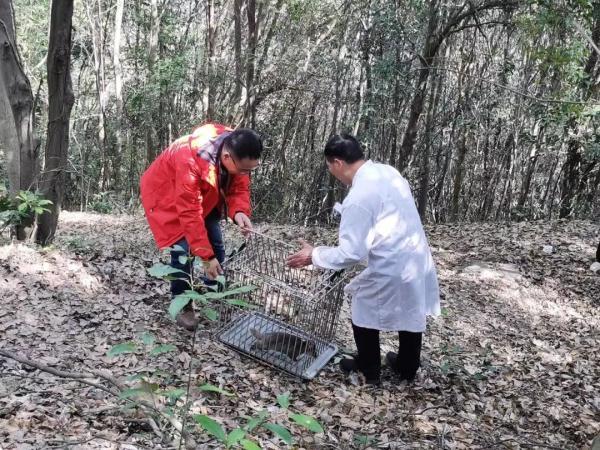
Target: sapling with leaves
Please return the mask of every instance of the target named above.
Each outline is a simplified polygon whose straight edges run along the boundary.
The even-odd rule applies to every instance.
[[[181,312],[191,304],[195,304],[199,309],[204,317],[211,321],[219,320],[219,304],[248,308],[252,306],[246,301],[235,297],[253,290],[255,286],[233,286],[227,290],[225,277],[221,275],[217,277],[214,284],[204,276],[195,277],[195,273],[203,272],[207,263],[201,259],[190,254],[185,255],[185,250],[177,245],[169,249],[171,253],[176,252],[182,253],[178,256],[180,264],[191,266],[189,273],[162,263],[157,263],[147,270],[152,276],[166,280],[177,280],[185,285],[183,292],[173,297],[168,309],[169,315],[177,322],[181,316]],[[195,330],[195,326],[190,329]]]
[[[227,448],[241,447],[248,450],[261,449],[254,441],[247,439],[250,435],[258,435],[262,429],[270,431],[274,437],[278,439],[284,444],[292,447],[295,441],[293,433],[290,428],[279,423],[272,422],[269,417],[273,413],[266,410],[262,410],[255,416],[242,416],[247,422],[245,426],[234,429],[228,433],[225,430],[217,421],[205,415],[195,415],[194,419],[198,425],[215,438]],[[291,411],[290,393],[286,393],[277,396],[277,401],[280,408],[287,412],[287,416],[290,423],[299,426],[302,431],[299,437],[302,440],[302,433],[309,431],[316,434],[325,432],[320,423],[313,417]]]
[[[256,442],[267,432],[287,446],[293,446],[296,438],[301,440],[304,433],[323,433],[323,426],[314,418],[292,410],[289,392],[276,396],[280,410],[271,408],[262,410],[254,416],[241,416],[247,423],[227,431],[215,418],[205,414],[195,414],[191,415],[198,428],[214,438],[225,448],[242,448],[246,450],[260,450],[261,446]],[[174,429],[175,438],[179,436],[179,443],[185,442],[187,448],[192,448],[196,445],[190,431],[185,427],[192,402],[190,396],[191,380],[188,376],[187,386],[173,374],[159,370],[152,371],[146,370],[128,377],[129,386],[122,386],[118,395],[120,399],[143,410],[153,423],[160,424],[169,418],[167,425]],[[158,343],[152,334],[145,332],[135,340],[114,345],[106,355],[113,358],[128,354],[135,354],[153,357],[175,351],[176,347],[170,344]],[[197,392],[206,395],[217,395],[227,397],[236,397],[235,393],[209,383],[205,383],[197,387]],[[286,413],[288,424],[283,424],[272,418],[275,414],[280,418],[282,409]],[[294,436],[293,429],[294,425],[301,430]],[[173,381],[175,385],[168,385],[166,381]]]

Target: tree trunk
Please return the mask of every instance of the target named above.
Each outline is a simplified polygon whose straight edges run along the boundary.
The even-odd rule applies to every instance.
[[[563,179],[561,185],[561,195],[559,217],[564,218],[572,216],[575,208],[575,201],[579,196],[580,193],[578,189],[580,185],[581,165],[583,158],[581,144],[578,139],[578,129],[580,125],[577,118],[573,117],[566,123],[564,136],[575,136],[570,138],[567,147],[567,157],[564,164],[563,171]],[[598,54],[596,49],[600,44],[600,1],[595,1],[593,5],[593,25],[591,38],[594,45],[590,45],[590,53],[583,70],[585,75],[582,80],[579,86],[581,94],[581,99],[585,101],[592,95],[592,87],[594,83],[594,73],[598,58]]]
[[[251,128],[255,126],[255,115],[254,98],[256,94],[254,84],[255,62],[257,42],[258,25],[256,18],[256,0],[248,0],[247,3],[248,37],[248,45],[246,67],[246,90],[247,94],[246,99],[246,106],[245,121],[250,123]]]
[[[42,194],[54,203],[49,207],[50,211],[39,216],[35,237],[36,242],[43,245],[51,243],[54,237],[57,225],[64,192],[65,176],[69,139],[69,123],[71,111],[74,101],[71,80],[70,68],[71,46],[71,33],[73,9],[73,0],[52,0],[47,65],[49,98],[48,115],[48,127],[44,169],[41,186]]]
[[[33,96],[30,83],[25,73],[16,44],[15,26],[12,2],[8,0],[2,0],[0,5],[0,144],[7,152],[7,167],[9,186],[9,193],[13,197],[21,190],[34,190],[34,185],[39,174],[38,148],[40,142],[34,137],[33,122]],[[25,221],[15,230],[17,239],[22,240],[27,237],[24,228],[31,225],[34,220],[30,219]]]
[[[261,71],[265,68],[268,54],[277,26],[282,10],[283,0],[277,0],[277,1],[274,7],[274,15],[267,32],[266,37],[262,46],[262,51],[260,57],[256,66],[256,71],[255,78],[258,82],[261,77]],[[264,34],[265,25],[263,25],[262,29]]]
[[[160,21],[158,10],[158,0],[150,0],[151,14],[151,23],[148,46],[148,83],[151,82],[158,57],[158,45]],[[147,164],[150,164],[155,158],[157,153],[158,139],[152,112],[152,105],[148,105],[148,112],[146,116],[146,144]]]
[[[512,179],[514,171],[515,161],[514,153],[517,144],[515,131],[511,130],[505,144],[505,149],[507,160],[507,164],[506,177],[503,188],[496,212],[495,219],[497,220],[501,217],[504,205],[506,202],[506,207],[507,219],[510,219],[511,194],[512,190]]]
[[[120,59],[120,54],[122,30],[122,25],[124,5],[124,0],[117,0],[115,17],[113,60],[115,83],[116,116],[115,125],[115,135],[116,139],[115,160],[114,171],[113,169],[114,185],[120,189],[120,175],[123,147],[123,122],[122,118],[124,113],[124,102],[122,92],[122,67]]]
[[[213,62],[215,54],[215,48],[216,30],[214,20],[214,0],[207,0],[206,5],[206,24],[207,28],[206,39],[206,60],[205,58],[206,75],[205,94],[204,99],[206,119],[210,121],[215,119],[215,114],[214,106],[215,102],[215,92]]]
[[[580,144],[576,137],[568,139],[567,148],[567,156],[563,168],[563,176],[561,184],[559,217],[562,218],[570,217],[574,210],[574,202],[576,191],[579,181],[582,159]],[[572,131],[577,125],[574,119],[570,119],[565,129],[565,136],[569,136]]]
[[[104,52],[104,40],[102,24],[102,18],[103,14],[102,5],[102,0],[98,0],[93,4],[86,3],[86,11],[91,30],[94,60],[94,70],[96,86],[96,93],[98,101],[98,127],[97,131],[98,143],[100,150],[101,165],[100,190],[104,192],[107,188],[107,183],[111,176],[109,166],[109,159],[107,155],[106,111],[108,96],[106,85],[105,63]]]
[[[489,0],[480,4],[469,3],[469,7],[466,11],[463,6],[457,7],[453,10],[444,24],[438,28],[439,19],[438,14],[438,0],[429,0],[429,16],[427,33],[420,59],[421,67],[415,91],[411,104],[409,117],[402,143],[398,166],[400,170],[405,168],[412,154],[418,131],[419,118],[422,114],[426,88],[432,64],[440,47],[447,37],[463,28],[464,23],[471,19],[481,12],[497,8],[510,8],[518,4],[520,0]]]
[[[436,33],[438,25],[438,19],[437,0],[431,0],[429,7],[429,16],[427,33],[420,61],[421,66],[414,96],[411,103],[409,116],[400,150],[400,155],[398,165],[400,171],[407,167],[416,140],[418,128],[418,124],[423,108],[428,79],[430,72],[430,67],[441,43],[441,39],[437,38]]]
[[[424,150],[422,156],[422,164],[419,182],[418,207],[419,215],[424,223],[426,220],[426,214],[428,198],[430,175],[430,169],[429,160],[430,150],[432,146],[432,135],[434,131],[434,119],[437,115],[437,109],[440,97],[441,76],[434,76],[434,87],[431,94],[431,98],[427,115],[425,130],[425,141]]]
[[[536,129],[537,133],[537,137],[536,141],[533,145],[529,157],[529,161],[522,185],[517,204],[517,208],[524,214],[522,210],[524,207],[530,191],[531,181],[536,168],[537,163],[539,156],[539,152],[542,145],[544,130],[538,123]]]
[[[364,74],[363,82],[360,87],[360,107],[358,114],[357,123],[355,129],[355,134],[363,146],[366,154],[369,155],[372,147],[371,137],[369,133],[371,124],[372,106],[372,67],[371,58],[372,36],[372,26],[371,2],[367,1],[367,12],[366,22],[363,22],[362,37],[360,44],[362,70]]]
[[[459,145],[454,179],[453,186],[452,200],[450,214],[450,219],[455,222],[459,216],[460,196],[463,180],[463,168],[465,157],[467,152],[466,135],[466,131],[463,131],[461,140]]]
[[[241,18],[242,0],[233,0],[234,10],[233,12],[234,16],[234,47],[235,69],[235,88],[233,98],[233,104],[238,106],[242,93],[242,60],[241,31],[242,27],[241,22]]]

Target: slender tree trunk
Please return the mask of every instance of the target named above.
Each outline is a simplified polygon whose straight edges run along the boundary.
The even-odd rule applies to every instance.
[[[50,212],[39,215],[35,238],[36,242],[43,245],[49,244],[54,238],[61,206],[63,198],[69,139],[69,121],[74,98],[72,89],[70,69],[71,45],[71,33],[73,9],[73,0],[53,0],[51,8],[50,27],[47,66],[48,76],[49,105],[48,110],[48,131],[45,156],[44,172],[42,178],[41,189],[44,196],[54,203],[50,206]]]
[[[434,122],[437,112],[440,96],[441,76],[437,74],[434,78],[434,87],[432,90],[425,128],[425,141],[424,150],[422,156],[422,164],[419,182],[418,207],[419,214],[422,221],[426,221],[426,214],[428,198],[430,175],[430,167],[429,158],[432,145],[432,135],[434,131]]]
[[[242,0],[233,0],[234,10],[234,47],[235,69],[235,87],[233,99],[234,106],[235,105],[239,104],[242,93],[242,83],[243,79],[242,68],[242,47],[241,43],[242,35],[241,14],[242,4]]]
[[[266,64],[268,54],[271,44],[274,35],[277,28],[278,21],[282,11],[283,0],[277,0],[277,1],[274,7],[273,20],[272,20],[262,46],[262,51],[260,57],[256,66],[256,71],[255,80],[260,81],[261,77],[261,73],[264,68]],[[264,26],[260,28],[263,30],[266,28]]]
[[[158,52],[160,21],[158,10],[158,0],[150,0],[151,22],[148,45],[148,84],[152,80],[156,63],[158,59]],[[156,156],[158,150],[158,138],[156,130],[156,124],[153,118],[152,109],[152,105],[148,105],[148,112],[146,115],[146,145],[147,163],[150,164]]]
[[[361,98],[356,129],[355,133],[365,148],[367,154],[370,153],[372,146],[370,131],[372,111],[372,66],[371,59],[372,35],[373,29],[371,13],[371,2],[367,0],[367,13],[366,22],[363,22],[362,37],[360,45],[362,70],[364,75],[363,82],[360,88],[360,94]]]
[[[567,148],[567,157],[564,164],[563,171],[563,176],[561,184],[561,194],[559,216],[561,218],[570,217],[574,211],[574,202],[576,190],[579,181],[582,159],[580,145],[576,137],[568,139]],[[575,119],[571,118],[565,128],[565,136],[572,134],[577,125]]]
[[[116,109],[115,132],[116,141],[115,158],[115,163],[113,173],[115,187],[120,187],[120,179],[121,163],[123,156],[123,125],[124,103],[122,92],[122,67],[120,59],[120,54],[122,30],[122,25],[124,5],[124,0],[117,0],[115,18],[115,22],[113,47],[113,61],[115,81],[115,93]]]
[[[536,168],[540,149],[543,141],[544,129],[538,125],[537,130],[537,138],[531,149],[529,156],[528,164],[517,203],[517,208],[521,211],[524,207],[530,191],[532,178]]]
[[[505,146],[505,150],[507,157],[507,163],[506,178],[504,182],[504,185],[498,206],[496,212],[495,219],[498,220],[501,216],[506,202],[506,208],[507,218],[510,218],[511,195],[512,189],[512,179],[514,171],[515,160],[514,153],[516,145],[516,134],[512,130],[506,140]]]
[[[91,30],[94,60],[94,70],[96,86],[96,93],[98,101],[98,143],[100,150],[101,167],[100,186],[101,191],[107,190],[107,183],[111,176],[109,166],[109,159],[107,154],[106,131],[106,110],[108,95],[106,86],[104,48],[104,40],[102,24],[102,0],[98,0],[92,4],[86,3],[86,11]]]
[[[245,118],[252,128],[255,126],[255,104],[254,99],[256,95],[254,83],[255,65],[257,42],[258,25],[256,15],[256,0],[247,0],[247,9],[246,9],[248,25],[248,43],[246,67],[246,89],[247,93],[246,100],[246,109]]]
[[[559,156],[556,156],[553,161],[551,168],[548,173],[549,175],[544,190],[544,192],[540,200],[540,207],[543,215],[546,208],[547,199],[551,189],[554,177],[559,160]]]
[[[459,218],[460,197],[460,193],[462,189],[464,164],[467,151],[466,137],[466,131],[463,131],[458,150],[457,160],[455,170],[455,174],[453,184],[452,200],[450,212],[450,220],[455,221]]]
[[[585,212],[592,208],[592,204],[590,203],[584,204],[583,201],[587,198],[586,194],[586,190],[592,190],[596,188],[589,185],[589,180],[593,171],[597,164],[598,164],[599,160],[592,160],[585,165],[580,178],[578,187],[574,202],[578,211],[576,212]]]
[[[214,120],[215,116],[214,104],[215,102],[215,94],[213,61],[215,54],[215,48],[216,30],[214,20],[214,0],[207,0],[206,5],[206,22],[207,26],[206,41],[206,57],[205,61],[206,73],[206,78],[205,99],[204,99],[206,115],[206,120]]]
[[[421,66],[414,96],[411,103],[409,116],[401,147],[398,165],[401,171],[407,167],[409,158],[412,154],[418,131],[418,123],[422,112],[425,99],[427,84],[430,72],[430,68],[438,49],[441,44],[441,40],[436,36],[436,32],[438,25],[438,13],[437,0],[431,0],[429,3],[429,15],[427,33],[420,61]]]

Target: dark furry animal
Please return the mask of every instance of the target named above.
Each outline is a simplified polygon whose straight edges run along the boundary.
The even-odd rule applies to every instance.
[[[298,360],[301,355],[308,354],[317,357],[316,345],[314,341],[304,339],[292,334],[284,332],[276,332],[262,333],[255,329],[249,330],[255,339],[250,349],[269,350],[277,351],[284,354],[294,361]]]

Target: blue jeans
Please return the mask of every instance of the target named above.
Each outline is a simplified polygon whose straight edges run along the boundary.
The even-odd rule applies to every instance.
[[[178,250],[171,252],[171,266],[184,272],[184,274],[173,274],[179,279],[171,280],[171,292],[172,298],[191,288],[188,283],[192,268],[190,259],[183,265],[179,260],[179,256],[189,256],[189,245],[184,237],[174,244],[183,248],[183,252]],[[220,214],[218,208],[214,208],[205,219],[205,227],[207,231],[207,235],[212,247],[216,258],[222,265],[225,258],[225,250],[222,233],[220,225]],[[204,279],[205,284],[214,285],[217,281]]]

